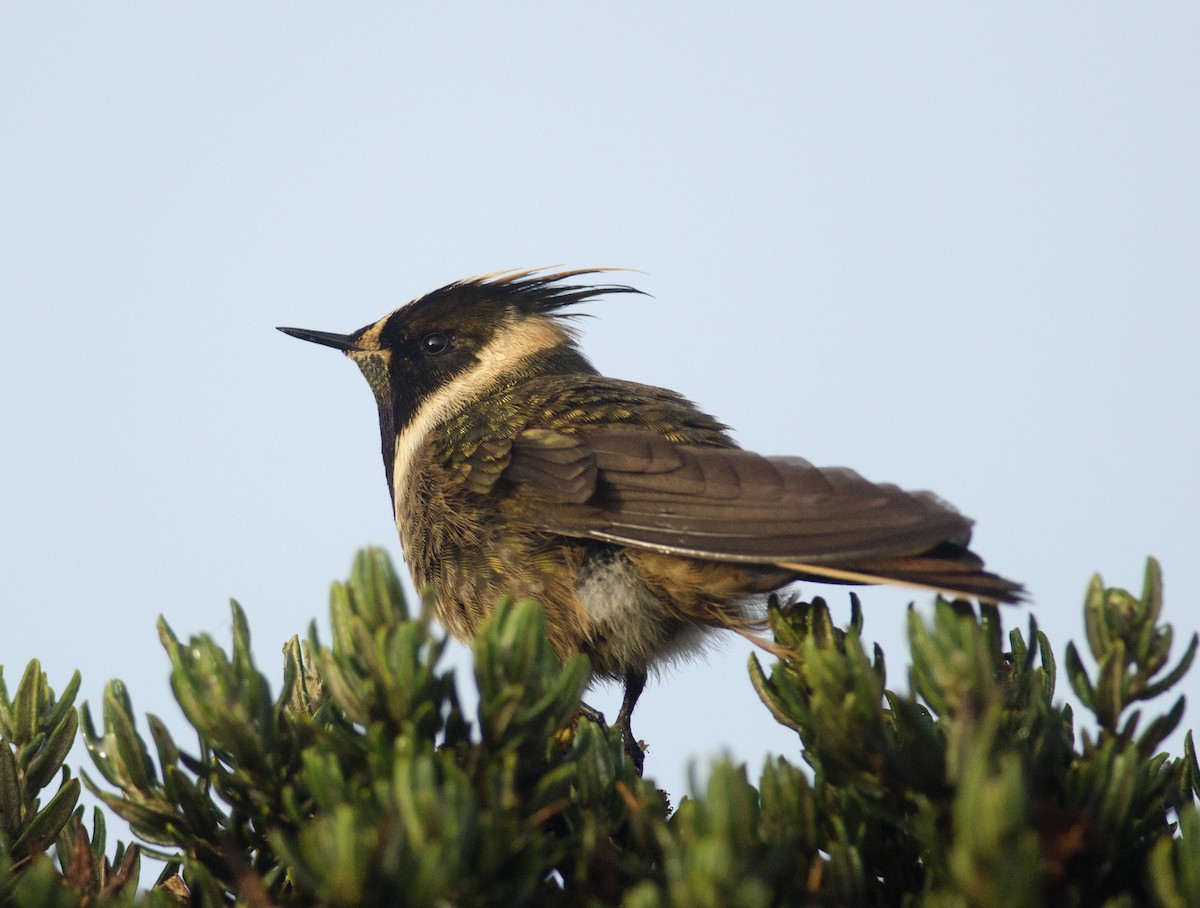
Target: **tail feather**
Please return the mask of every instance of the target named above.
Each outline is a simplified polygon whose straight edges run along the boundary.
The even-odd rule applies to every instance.
[[[889,584],[934,591],[961,597],[976,598],[992,602],[1015,603],[1024,601],[1026,597],[1024,587],[999,575],[982,570],[982,565],[972,553],[964,551],[965,559],[940,558],[933,555],[911,557],[847,567],[790,563],[780,565],[796,572],[797,578],[848,584]]]

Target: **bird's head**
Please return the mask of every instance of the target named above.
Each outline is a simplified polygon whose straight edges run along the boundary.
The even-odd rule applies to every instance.
[[[577,347],[574,330],[565,319],[574,314],[564,309],[603,294],[639,292],[631,287],[613,284],[579,284],[574,278],[600,273],[604,269],[582,269],[550,273],[534,270],[495,273],[452,283],[410,302],[373,323],[347,335],[283,327],[277,329],[300,339],[339,349],[356,362],[369,383],[378,403],[385,462],[390,463],[396,439],[410,429],[421,436],[498,386],[513,384],[536,375],[595,371]]]

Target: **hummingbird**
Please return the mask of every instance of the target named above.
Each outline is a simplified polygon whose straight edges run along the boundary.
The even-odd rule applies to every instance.
[[[468,642],[503,597],[536,599],[544,609],[549,643],[561,660],[576,652],[588,655],[595,676],[624,683],[624,698],[616,721],[625,749],[641,772],[645,753],[631,729],[631,715],[651,672],[699,652],[715,629],[734,630],[777,655],[788,655],[761,636],[764,596],[800,580],[844,584],[897,584],[997,602],[1019,602],[1023,586],[986,570],[969,547],[972,521],[933,494],[873,483],[845,468],[817,467],[798,457],[767,457],[739,448],[724,425],[677,392],[602,375],[580,349],[574,307],[606,295],[641,292],[628,285],[598,282],[609,269],[531,270],[497,272],[451,283],[412,301],[350,335],[283,327],[285,334],[342,351],[358,365],[376,398],[386,479],[402,547],[415,587],[431,595],[437,620],[455,637]]]

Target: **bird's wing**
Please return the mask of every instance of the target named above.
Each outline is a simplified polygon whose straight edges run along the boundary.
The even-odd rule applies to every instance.
[[[798,567],[853,565],[921,555],[946,544],[965,551],[972,522],[928,492],[908,493],[892,485],[873,484],[850,470],[819,468],[799,458],[765,457],[736,448],[677,444],[650,431],[621,427],[598,427],[570,434],[544,429],[525,430],[514,439],[501,474],[506,481],[523,485],[538,501],[527,508],[526,516],[547,531],[643,547],[671,554],[747,563],[768,563]]]

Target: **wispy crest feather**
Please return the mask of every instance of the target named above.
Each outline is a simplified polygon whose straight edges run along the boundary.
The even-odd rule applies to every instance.
[[[643,291],[628,285],[613,283],[595,284],[565,283],[573,278],[631,270],[618,268],[585,268],[556,271],[540,268],[495,271],[455,282],[430,293],[424,299],[439,298],[443,300],[462,294],[476,294],[485,293],[496,302],[510,305],[524,312],[569,317],[581,314],[560,312],[565,308],[596,298],[612,294],[631,294],[646,295]]]

